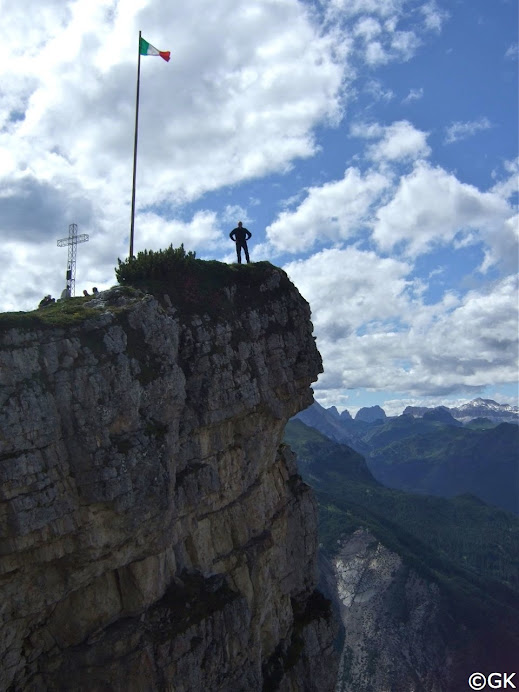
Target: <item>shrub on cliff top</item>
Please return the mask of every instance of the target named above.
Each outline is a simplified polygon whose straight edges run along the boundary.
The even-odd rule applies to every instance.
[[[120,284],[129,284],[133,285],[152,280],[167,280],[172,274],[192,264],[197,254],[190,251],[186,253],[182,243],[178,248],[169,247],[165,250],[145,250],[138,253],[137,257],[128,258],[124,261],[118,260],[118,266],[115,271],[117,279]]]
[[[248,264],[228,264],[213,260],[196,259],[195,252],[186,252],[182,244],[179,248],[170,247],[164,250],[139,252],[138,256],[124,261],[118,260],[118,266],[115,271],[118,282],[123,285],[138,288],[153,294],[160,300],[167,294],[175,306],[183,311],[194,313],[222,314],[237,309],[242,309],[257,302],[261,285],[274,270],[280,275],[280,283],[287,287],[291,284],[283,272],[266,261]]]

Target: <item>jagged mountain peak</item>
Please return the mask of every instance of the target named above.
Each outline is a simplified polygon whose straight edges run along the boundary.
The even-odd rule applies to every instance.
[[[454,417],[465,422],[474,418],[487,417],[496,422],[519,422],[519,410],[517,406],[512,406],[508,404],[501,404],[491,399],[476,398],[476,399],[461,405],[450,410]]]
[[[376,405],[369,407],[363,407],[359,410],[355,416],[355,420],[358,420],[366,422],[373,422],[377,420],[385,420],[387,417],[385,412],[380,406]]]
[[[336,406],[332,406],[327,409],[326,409],[333,417],[338,418],[340,417],[340,415]]]

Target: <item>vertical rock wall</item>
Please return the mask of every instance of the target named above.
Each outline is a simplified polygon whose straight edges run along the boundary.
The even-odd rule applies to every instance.
[[[315,501],[297,473],[293,453],[280,444],[286,420],[313,401],[310,385],[322,368],[314,341],[308,306],[281,271],[267,264],[246,305],[233,285],[225,288],[225,300],[213,314],[186,314],[167,299],[112,290],[87,305],[87,316],[69,325],[7,324],[0,333],[0,613],[0,690],[172,690],[176,691],[333,690],[337,663],[332,641],[336,630],[326,601],[315,591],[317,538]]]

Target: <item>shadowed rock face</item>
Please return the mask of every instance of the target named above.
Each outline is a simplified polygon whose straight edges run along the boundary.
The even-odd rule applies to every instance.
[[[333,690],[335,680],[334,625],[326,603],[316,592],[316,506],[311,492],[297,474],[293,453],[280,444],[286,420],[313,401],[310,385],[322,368],[313,337],[308,305],[280,270],[267,265],[255,298],[242,305],[235,291],[226,288],[225,310],[219,315],[185,315],[169,302],[144,294],[124,295],[115,288],[87,304],[94,312],[71,326],[13,327],[0,333],[0,475],[1,479],[0,604],[2,615],[0,689],[27,690],[244,690]]]

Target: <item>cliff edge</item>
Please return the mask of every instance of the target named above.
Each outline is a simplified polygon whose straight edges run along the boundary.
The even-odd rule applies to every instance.
[[[197,304],[197,286],[186,286],[183,302],[164,294],[152,295],[123,286],[100,294],[93,300],[77,299],[33,313],[3,315],[0,324],[0,528],[1,690],[170,690],[175,692],[281,690],[333,690],[338,662],[332,643],[336,629],[327,603],[316,590],[317,524],[315,500],[296,470],[294,455],[281,442],[286,421],[313,401],[310,386],[322,369],[312,332],[309,307],[282,271],[265,262],[236,268],[218,266],[218,283],[211,287],[209,303]]]

